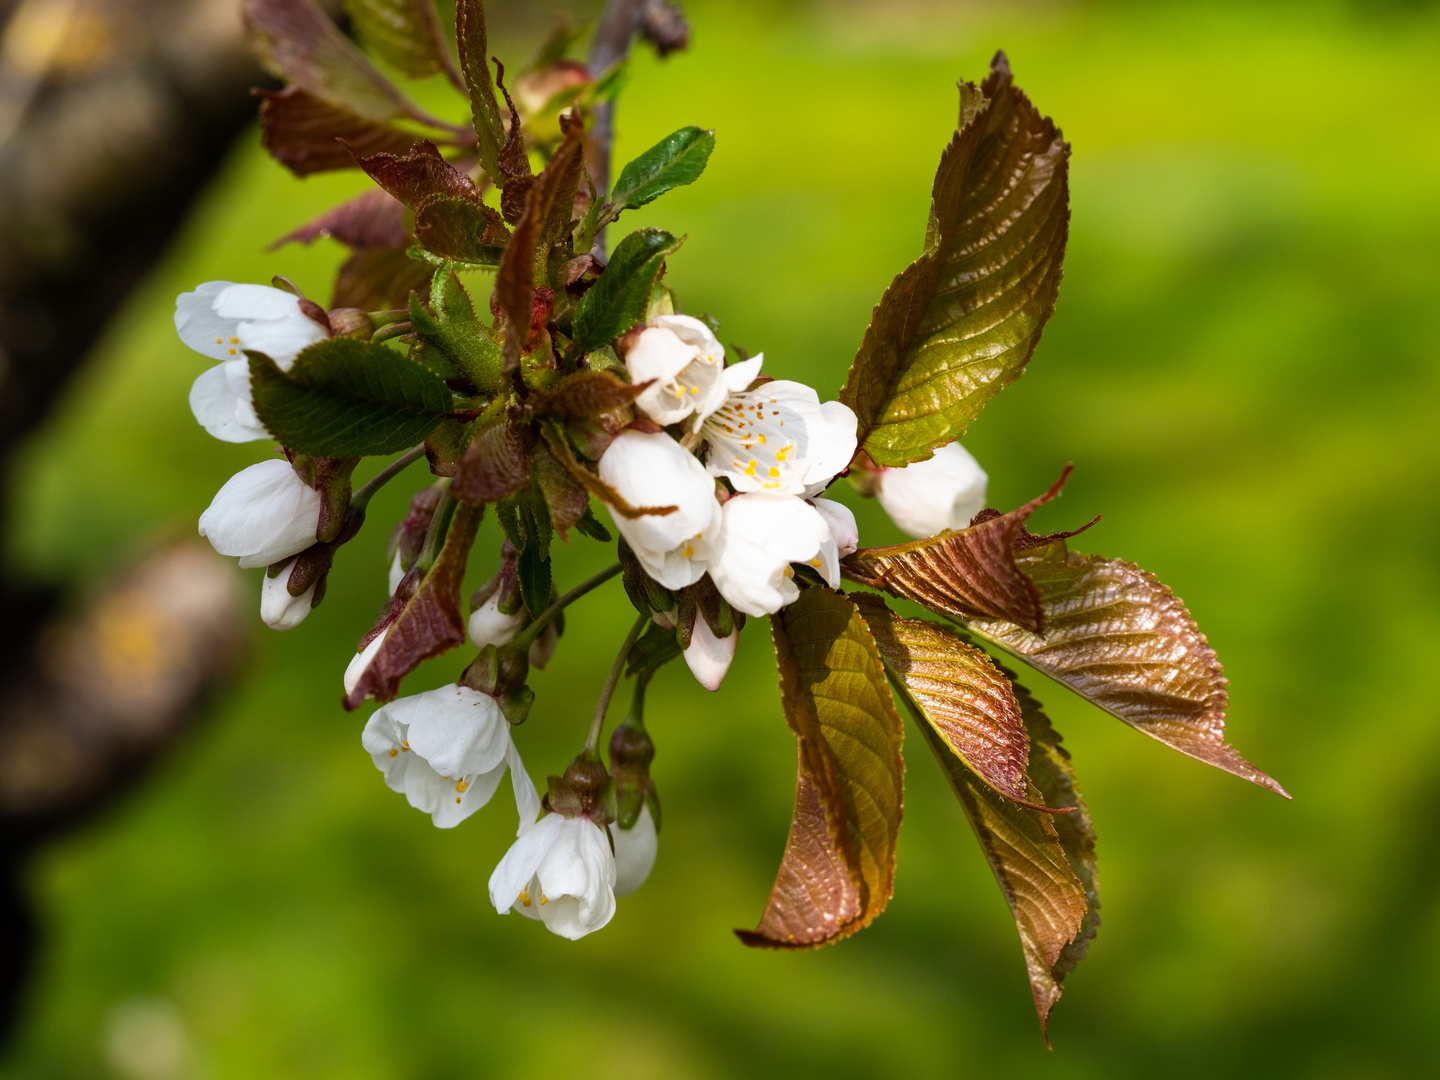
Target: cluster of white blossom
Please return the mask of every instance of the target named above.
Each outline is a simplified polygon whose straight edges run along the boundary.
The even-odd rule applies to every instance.
[[[724,349],[704,322],[682,315],[659,316],[635,337],[624,359],[633,383],[649,383],[635,405],[654,425],[622,431],[599,458],[599,479],[633,507],[674,506],[671,513],[611,517],[647,574],[668,590],[685,589],[707,575],[732,609],[753,617],[772,614],[798,598],[794,565],[809,566],[832,588],[840,583],[840,560],[859,545],[855,519],[848,507],[820,495],[856,454],[856,417],[844,403],[824,402],[803,383],[761,377],[762,355],[726,367]],[[442,828],[454,827],[490,801],[509,769],[519,818],[517,839],[490,878],[490,898],[499,912],[517,911],[574,940],[604,926],[615,912],[615,900],[643,884],[657,855],[657,829],[647,804],[630,830],[553,810],[545,812],[511,737],[511,728],[495,698],[466,686],[452,685],[391,701],[372,713],[361,739],[388,784]],[[246,350],[262,352],[287,371],[303,348],[330,335],[322,312],[280,288],[212,281],[178,298],[175,321],[180,338],[194,350],[220,362],[196,378],[189,399],[195,418],[213,436],[231,443],[270,438],[253,409]],[[262,587],[261,618],[276,631],[302,623],[313,603],[315,586],[295,597],[286,586],[296,559],[317,541],[323,499],[284,459],[271,458],[243,470],[226,483],[200,518],[200,531],[221,554],[238,557],[241,567],[272,567]],[[986,475],[956,442],[906,469],[880,469],[875,492],[895,523],[917,538],[964,525],[984,506]],[[685,657],[698,682],[717,690],[735,654],[738,630],[719,640],[703,618],[697,618]],[[468,621],[469,637],[478,648],[507,645],[523,630],[524,610],[505,611],[498,591],[477,604]],[[343,678],[349,694],[386,640],[382,631],[357,652]],[[552,628],[531,645],[531,662],[542,668],[556,639]],[[673,627],[676,612],[653,612],[658,624]],[[390,591],[399,585],[398,563],[391,567]]]

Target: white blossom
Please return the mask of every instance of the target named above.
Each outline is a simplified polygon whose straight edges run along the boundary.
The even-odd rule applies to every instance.
[[[700,684],[711,692],[718,690],[733,660],[738,643],[739,629],[734,629],[726,638],[717,638],[702,615],[697,614],[691,634],[691,640],[683,655],[690,670]]]
[[[834,542],[829,522],[813,505],[796,496],[758,492],[733,496],[723,507],[723,520],[708,567],[713,583],[732,607],[754,617],[773,613],[797,599],[800,591],[793,581],[792,562],[808,563],[820,570],[832,588],[839,583],[838,562],[830,567],[822,556],[827,542]]]
[[[197,420],[210,434],[225,441],[242,442],[271,437],[256,415],[251,397],[249,362],[245,350],[258,351],[270,357],[281,370],[289,370],[300,350],[329,336],[329,330],[304,313],[296,296],[283,290],[264,285],[209,282],[176,298],[175,327],[182,341],[193,350],[221,362],[198,376],[190,392],[190,405]]]
[[[662,425],[676,423],[695,411],[706,416],[723,402],[727,389],[721,384],[724,370],[724,350],[710,329],[700,320],[684,315],[657,316],[653,325],[643,329],[626,355],[626,364],[634,384],[655,380],[635,401],[639,410]]]
[[[616,436],[599,461],[599,477],[634,507],[676,506],[672,513],[628,518],[615,509],[610,513],[617,527],[650,577],[669,589],[680,589],[702,578],[721,517],[713,481],[699,461],[665,433],[647,433],[631,430]]]
[[[207,538],[218,553],[238,557],[241,568],[267,566],[300,553],[315,543],[321,504],[320,494],[302,482],[287,462],[272,458],[246,468],[226,482],[199,520],[199,534]]]
[[[857,447],[857,419],[849,407],[838,401],[821,403],[815,390],[798,382],[777,379],[746,390],[760,372],[761,355],[726,369],[722,379],[728,395],[699,425],[708,446],[706,458],[709,473],[727,478],[737,492],[761,491],[810,497],[825,489],[835,475],[848,467]]]
[[[893,521],[907,534],[916,538],[926,538],[948,529],[965,528],[986,503],[987,475],[972,455],[958,441],[936,448],[931,458],[902,467],[880,469],[877,497]]]
[[[514,613],[508,615],[499,611],[501,590],[497,589],[490,597],[472,611],[467,622],[467,633],[472,644],[479,650],[491,644],[499,646],[509,644],[520,630],[525,618],[525,610],[522,604]]]
[[[387,581],[389,594],[393,596],[400,583],[404,578],[406,571],[403,566],[401,553],[397,551],[393,558],[388,571]]]
[[[840,576],[839,560],[858,549],[858,529],[852,510],[838,502],[817,497],[807,500],[826,522],[830,535],[821,545],[819,570],[832,587],[838,583]]]
[[[541,806],[539,795],[525,770],[513,742],[510,727],[494,698],[469,688],[453,685],[395,700],[375,710],[363,730],[362,743],[391,789],[405,795],[411,806],[430,814],[436,827],[451,829],[483,806],[494,796],[508,766],[521,825],[532,823]]]
[[[347,697],[354,692],[365,672],[380,650],[389,631],[389,627],[377,635],[350,660],[343,677],[343,687]]]
[[[542,920],[550,931],[574,941],[608,924],[615,911],[616,862],[606,832],[587,817],[565,817],[553,811],[523,830],[492,873],[489,883],[490,900],[502,915],[513,909],[530,918]]]
[[[613,840],[616,869],[614,892],[617,897],[629,895],[637,891],[647,879],[653,867],[658,849],[658,832],[647,801],[642,802],[639,816],[631,829],[620,829],[614,822],[608,827]]]
[[[286,631],[300,625],[312,610],[318,579],[298,597],[288,591],[288,584],[296,559],[290,559],[276,576],[266,575],[262,585],[261,616],[267,626],[276,631]]]

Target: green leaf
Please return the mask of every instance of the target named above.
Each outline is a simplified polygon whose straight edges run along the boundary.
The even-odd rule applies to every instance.
[[[612,540],[612,536],[608,529],[594,516],[593,507],[587,505],[584,513],[576,523],[576,528],[582,535],[603,543],[608,543]]]
[[[904,700],[959,797],[1016,919],[1042,1032],[1051,1008],[1060,995],[1060,981],[1079,961],[1099,919],[1095,896],[1093,830],[1079,800],[1068,758],[1038,704],[980,651],[934,623],[897,618],[877,597],[854,597],[871,630],[899,697]],[[1045,810],[1048,798],[1050,809],[1075,808],[1072,813],[1054,814]]]
[[[321,100],[377,124],[403,116],[429,120],[342,35],[313,0],[245,0],[244,10],[252,51],[266,69]]]
[[[353,31],[367,49],[409,77],[420,78],[436,73],[446,66],[448,46],[441,32],[433,0],[345,0],[344,7],[350,18]]]
[[[412,293],[409,305],[411,322],[422,339],[434,346],[482,392],[493,396],[503,385],[501,348],[476,317],[470,297],[453,271],[453,265],[445,264],[432,279],[429,312],[421,305],[417,296]]]
[[[1044,629],[1044,612],[1039,591],[1017,561],[1016,545],[1026,533],[1023,525],[1035,509],[1058,496],[1071,471],[1068,465],[1057,482],[1045,493],[1007,514],[997,515],[958,531],[947,531],[929,539],[890,547],[858,550],[841,563],[847,578],[916,602],[937,613],[959,619],[975,616],[996,616],[1038,632]]]
[[[497,515],[507,536],[519,552],[517,570],[523,601],[532,613],[543,611],[550,602],[552,582],[550,547],[553,535],[550,513],[543,496],[537,487],[532,486],[498,504]]]
[[[1045,615],[1045,636],[998,618],[968,618],[968,629],[1058,681],[1130,725],[1177,750],[1289,798],[1282,786],[1247,762],[1223,740],[1229,685],[1217,656],[1178,597],[1152,575],[1125,561],[1071,553],[1059,541],[1019,553],[1018,562],[1039,590]]]
[[[605,214],[606,221],[613,221],[621,211],[642,206],[675,187],[693,183],[702,173],[714,148],[714,132],[691,126],[676,131],[626,165],[619,176],[611,196],[611,208]]]
[[[498,210],[471,199],[436,193],[424,199],[416,209],[413,230],[417,240],[432,252],[446,258],[482,265],[497,264],[504,245],[510,237]]]
[[[618,336],[642,319],[653,287],[662,271],[665,259],[684,242],[663,230],[648,228],[631,233],[620,242],[605,269],[593,286],[582,297],[574,318],[574,343],[578,352],[588,352]]]
[[[423,661],[465,643],[467,623],[462,613],[460,592],[467,561],[483,512],[483,506],[450,503],[454,508],[442,548],[432,567],[409,598],[393,597],[386,606],[375,629],[362,642],[362,646],[378,632],[388,626],[386,639],[352,691],[345,699],[346,708],[353,709],[370,696],[384,702],[395,698],[401,679]]]
[[[364,343],[348,338],[331,338],[305,348],[288,373],[283,373],[263,354],[249,352],[253,401],[258,417],[275,438],[296,452],[318,456],[338,457],[391,454],[420,443],[452,409],[453,395],[438,375],[410,358],[384,346]]]
[[[771,618],[783,708],[798,741],[796,805],[784,856],[765,914],[755,931],[736,931],[746,945],[793,949],[814,947],[843,938],[870,923],[886,905],[893,889],[895,845],[902,812],[903,762],[900,755],[902,732],[874,640],[858,610],[844,595],[814,586],[803,591],[798,600]]]
[[[456,34],[462,76],[468,88],[474,128],[477,135],[477,151],[482,167],[497,187],[503,186],[504,178],[498,166],[499,151],[506,141],[505,129],[495,97],[495,90],[489,67],[490,58],[483,0],[456,0]]]
[[[634,645],[627,657],[625,673],[627,677],[638,677],[647,682],[667,663],[679,657],[682,653],[673,630],[667,630],[652,621],[646,631]]]
[[[840,398],[858,415],[860,446],[878,466],[898,466],[929,458],[934,448],[958,439],[992,396],[1021,375],[1054,308],[1068,232],[1068,147],[1050,119],[1042,116],[1014,84],[1004,53],[997,53],[983,87],[962,83],[958,132],[944,151],[934,183],[925,248],[919,259],[895,278],[875,310]]]

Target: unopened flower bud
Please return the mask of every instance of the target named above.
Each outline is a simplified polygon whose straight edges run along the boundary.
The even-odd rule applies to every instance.
[[[609,826],[614,845],[617,869],[615,891],[617,896],[626,895],[637,890],[648,877],[656,856],[658,845],[659,799],[648,770],[655,754],[654,745],[638,714],[634,713],[613,732],[609,745],[610,767],[616,786],[616,820]],[[641,707],[642,698],[637,696],[637,709]]]
[[[375,331],[375,323],[366,312],[352,308],[340,308],[332,310],[328,313],[328,320],[334,336],[341,337],[351,337],[367,342]]]
[[[297,596],[289,591],[290,577],[299,557],[287,561],[277,574],[267,574],[262,585],[261,618],[274,631],[287,631],[300,625],[312,610],[320,580],[313,581]]]
[[[220,490],[199,520],[199,531],[220,554],[238,556],[241,568],[267,566],[294,556],[314,544],[321,511],[321,495],[305,484],[286,461],[270,459],[249,467],[232,477]]]
[[[393,595],[401,579],[413,566],[422,549],[434,515],[443,495],[443,489],[437,485],[429,485],[414,494],[406,515],[393,529],[388,544],[387,555],[390,560],[390,593]]]
[[[929,459],[898,468],[886,468],[880,471],[876,493],[886,512],[903,531],[915,538],[926,538],[948,529],[964,528],[985,505],[988,477],[973,456],[957,441],[938,448]]]

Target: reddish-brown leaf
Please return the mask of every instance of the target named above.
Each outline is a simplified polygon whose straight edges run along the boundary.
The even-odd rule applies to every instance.
[[[359,154],[402,153],[414,142],[414,136],[390,125],[374,122],[323,101],[297,86],[292,86],[280,92],[257,90],[256,94],[262,98],[259,113],[262,131],[262,145],[271,155],[297,175],[304,176],[317,172],[355,167],[355,160],[347,144]]]
[[[426,248],[442,257],[471,262],[492,262],[494,255],[507,241],[510,234],[498,210],[468,197],[438,194],[426,197],[417,207],[414,222],[415,237]]]
[[[413,209],[417,207],[429,196],[446,195],[481,203],[481,194],[471,178],[444,160],[435,144],[427,140],[412,141],[407,153],[402,156],[392,153],[381,153],[367,156],[355,151],[355,162],[378,184],[395,198]]]
[[[1038,507],[1058,496],[1072,469],[1068,465],[1057,482],[1048,491],[1011,512],[986,519],[963,530],[945,532],[929,539],[885,548],[861,549],[845,559],[841,567],[848,578],[918,603],[938,613],[954,618],[985,616],[1003,618],[1038,633],[1043,632],[1045,615],[1039,591],[1017,561],[1016,543],[1026,520]]]
[[[1008,620],[988,617],[967,617],[970,629],[1067,686],[1124,721],[1174,749],[1286,796],[1280,784],[1247,762],[1224,741],[1224,722],[1228,701],[1227,683],[1219,660],[1181,601],[1152,575],[1125,561],[1069,553],[1062,541],[1022,553],[1018,560],[1042,595],[1046,630],[1044,638]]]
[[[503,417],[483,427],[476,433],[464,455],[449,490],[456,498],[476,503],[498,502],[530,486],[531,455],[533,438],[527,430],[515,426]]]
[[[401,679],[423,661],[464,643],[467,634],[460,593],[468,555],[483,513],[483,506],[461,502],[457,505],[441,552],[400,613],[389,626],[387,636],[352,692],[345,699],[346,708],[353,709],[370,696],[382,702],[395,698]]]
[[[409,236],[404,223],[404,205],[379,188],[371,188],[329,210],[273,243],[271,251],[291,241],[309,245],[322,236],[328,236],[353,249],[383,247],[402,249],[407,246]],[[347,161],[353,163],[347,152]]]
[[[545,444],[538,444],[532,452],[531,480],[542,492],[555,529],[563,533],[574,526],[589,508],[590,500],[589,492],[552,453]]]
[[[426,291],[434,269],[429,264],[410,259],[404,247],[365,247],[355,251],[338,272],[331,302],[331,308],[356,308],[365,312],[406,307],[411,291]]]
[[[543,414],[563,419],[586,418],[630,405],[650,385],[649,381],[638,384],[624,382],[610,372],[584,370],[565,377],[551,391],[537,393],[536,408]]]
[[[903,808],[902,733],[875,642],[858,610],[845,595],[817,587],[804,590],[797,601],[771,618],[785,718],[797,735],[799,760],[795,814],[782,863],[764,915],[756,931],[736,931],[748,945],[788,949],[813,947],[835,941],[869,924],[887,905],[893,886],[895,844]]]
[[[456,4],[456,35],[463,77],[468,88],[474,127],[477,137],[477,148],[482,166],[498,187],[504,182],[497,163],[500,148],[505,143],[505,130],[494,94],[494,85],[490,76],[488,42],[483,0],[459,0]]]
[[[920,719],[930,724],[949,747],[978,776],[1008,798],[1025,801],[1030,744],[1021,712],[1008,680],[982,651],[959,640],[954,634],[930,622],[898,618],[878,597],[866,594],[851,594],[875,639],[880,656],[901,682],[922,713]]]

